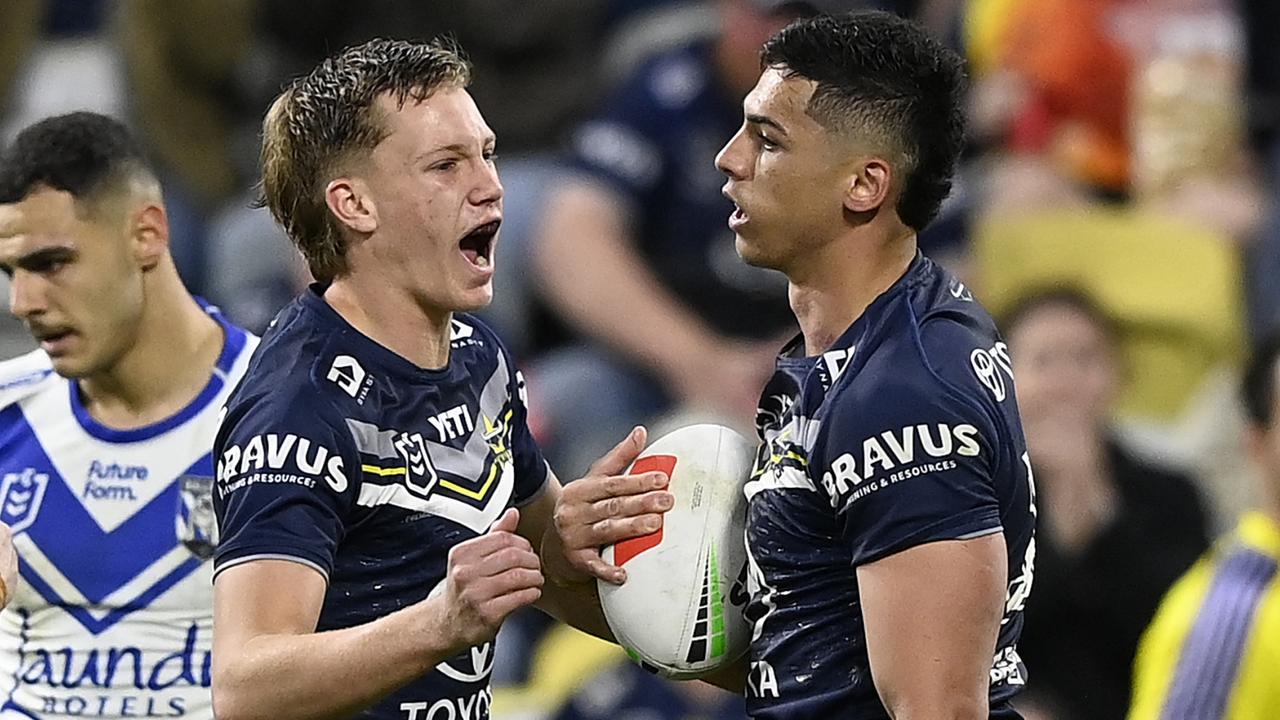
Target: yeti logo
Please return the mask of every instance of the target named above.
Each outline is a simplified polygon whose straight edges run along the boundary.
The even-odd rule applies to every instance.
[[[49,474],[39,473],[34,468],[27,468],[19,473],[6,473],[0,486],[0,520],[9,525],[12,532],[16,534],[28,528],[35,520],[40,508],[49,480]]]
[[[351,397],[355,398],[359,392],[366,376],[366,372],[353,356],[345,355],[337,355],[327,375],[327,379],[333,382]]]

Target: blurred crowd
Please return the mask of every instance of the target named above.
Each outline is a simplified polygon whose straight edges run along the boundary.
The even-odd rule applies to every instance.
[[[812,3],[827,11],[873,6],[913,17],[965,54],[970,64],[970,135],[958,182],[940,217],[920,238],[923,251],[953,270],[1000,321],[1013,363],[1041,507],[1035,587],[1020,648],[1032,674],[1022,709],[1038,720],[1122,718],[1128,706],[1134,653],[1166,590],[1254,500],[1255,469],[1244,448],[1245,424],[1234,390],[1247,349],[1280,322],[1280,0],[836,0]],[[795,16],[783,0],[467,0],[426,2],[291,0],[6,0],[0,31],[0,142],[39,117],[87,108],[124,118],[148,146],[163,177],[176,259],[187,286],[257,332],[308,280],[305,267],[265,210],[254,207],[260,118],[283,83],[336,49],[374,37],[456,37],[475,65],[474,97],[496,134],[505,194],[495,302],[486,316],[521,359],[529,384],[532,427],[561,478],[574,477],[637,422],[662,427],[708,417],[752,432],[757,397],[782,341],[795,333],[782,276],[747,267],[736,258],[714,155],[741,123],[740,100],[756,81],[760,43]],[[558,627],[531,612],[505,627],[493,659],[497,718],[742,718],[742,701],[696,684],[668,684],[633,667],[617,649]],[[0,356],[10,357],[32,345],[18,324],[0,324]]]

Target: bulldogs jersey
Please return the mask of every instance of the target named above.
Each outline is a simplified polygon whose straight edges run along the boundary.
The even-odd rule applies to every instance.
[[[329,580],[317,632],[367,623],[425,598],[445,577],[448,551],[455,544],[482,535],[507,507],[523,505],[537,496],[549,472],[528,430],[520,377],[496,336],[476,319],[458,314],[453,321],[449,363],[441,370],[423,370],[358,332],[330,307],[314,287],[280,313],[267,333],[242,385],[234,392],[216,442],[217,474],[214,503],[221,531],[214,572],[257,559],[288,559],[314,568]],[[489,717],[492,643],[469,649],[397,691],[359,716],[368,718],[477,720]]]
[[[1017,718],[1006,702],[1025,683],[1025,670],[1015,651],[1034,563],[1034,489],[1014,394],[1008,354],[990,319],[965,287],[921,255],[902,278],[870,305],[861,317],[820,357],[805,357],[798,339],[779,357],[776,373],[764,391],[758,418],[763,444],[746,491],[749,502],[747,532],[750,599],[746,615],[754,625],[747,695],[749,712],[755,718],[887,719],[871,677],[855,568],[924,543],[1004,532],[1008,550],[1008,595],[996,653],[990,671],[991,716]]]
[[[13,599],[0,616],[0,718],[170,718],[211,719],[210,668],[212,614],[211,559],[215,536],[210,494],[214,472],[211,453],[220,408],[248,364],[256,339],[214,313],[226,337],[211,379],[197,398],[175,416],[146,427],[122,431],[98,424],[83,407],[76,383],[55,374],[43,350],[0,364],[0,520],[12,526],[22,580]]]

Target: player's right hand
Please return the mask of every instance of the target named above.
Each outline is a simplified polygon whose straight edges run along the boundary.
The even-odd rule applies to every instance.
[[[450,550],[444,596],[446,615],[444,626],[453,636],[454,646],[460,649],[481,644],[493,639],[505,618],[518,608],[532,604],[540,598],[543,581],[539,559],[528,540],[515,533],[520,518],[518,509],[510,508],[499,518],[485,535],[457,544]]]
[[[618,585],[625,581],[625,571],[604,561],[600,553],[601,546],[652,533],[661,527],[662,515],[674,506],[674,497],[666,490],[669,480],[661,471],[631,475],[623,474],[644,448],[647,435],[644,427],[637,427],[621,442],[597,461],[584,477],[566,484],[558,500],[553,514],[556,551],[548,551],[549,544],[544,540],[544,558],[555,566],[548,569],[555,581],[573,583],[596,578]]]

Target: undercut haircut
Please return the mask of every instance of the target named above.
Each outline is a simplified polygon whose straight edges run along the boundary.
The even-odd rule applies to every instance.
[[[67,192],[76,199],[78,211],[90,211],[104,198],[129,189],[136,183],[146,183],[158,189],[159,185],[140,146],[121,122],[108,116],[90,112],[77,112],[43,119],[23,129],[0,155],[0,204],[18,203],[41,187]]]
[[[325,60],[307,75],[295,80],[275,99],[263,123],[261,204],[267,207],[304,257],[314,278],[325,283],[346,272],[344,229],[329,210],[325,197],[325,186],[351,157],[371,151],[390,133],[385,119],[375,106],[377,98],[388,92],[400,108],[408,101],[421,102],[440,88],[465,88],[470,82],[471,68],[457,44],[445,37],[425,43],[377,39],[344,50]]]
[[[915,24],[890,13],[869,11],[802,19],[781,30],[766,43],[762,52],[762,67],[776,69],[788,77],[799,76],[817,84],[805,111],[827,130],[871,143],[874,149],[884,153],[902,179],[896,212],[905,224],[919,232],[935,218],[950,189],[955,166],[964,145],[963,95],[966,81],[963,60]]]

